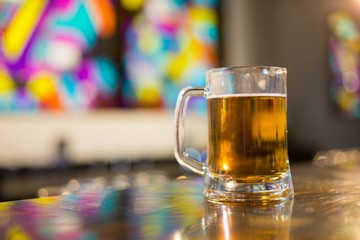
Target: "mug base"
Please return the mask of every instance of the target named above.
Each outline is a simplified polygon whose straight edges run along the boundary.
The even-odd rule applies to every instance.
[[[292,198],[294,194],[293,186],[290,171],[288,171],[282,178],[275,181],[265,182],[248,183],[248,182],[245,183],[232,178],[221,178],[215,179],[208,175],[205,178],[205,197],[208,201],[215,202],[259,202],[280,201],[284,201]]]

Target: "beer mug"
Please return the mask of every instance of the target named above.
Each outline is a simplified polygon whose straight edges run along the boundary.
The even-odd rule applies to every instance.
[[[294,194],[288,157],[287,142],[287,93],[286,85],[287,69],[279,67],[228,67],[211,69],[206,74],[206,87],[186,87],[179,94],[175,112],[175,156],[179,164],[198,174],[203,175],[205,179],[204,195],[207,200],[218,202],[273,201],[281,201],[291,198]],[[206,98],[207,103],[208,133],[207,158],[205,163],[198,161],[187,154],[185,147],[184,132],[184,118],[188,100],[195,96],[202,96]]]

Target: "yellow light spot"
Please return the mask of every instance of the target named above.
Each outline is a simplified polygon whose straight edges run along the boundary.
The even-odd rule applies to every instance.
[[[41,99],[46,99],[50,96],[53,95],[56,90],[55,82],[56,80],[53,75],[52,75],[48,73],[43,73],[38,75],[29,83],[28,87],[30,91],[36,98]]]
[[[352,111],[354,108],[355,110],[356,102],[356,93],[349,92],[344,89],[341,89],[337,94],[338,102],[341,108],[347,111]]]
[[[223,170],[225,170],[225,171],[229,170],[229,166],[225,163],[223,165]]]
[[[12,226],[8,231],[7,234],[6,239],[10,239],[25,240],[29,240],[31,239],[26,233],[21,226],[17,225],[16,226]]]
[[[59,200],[59,196],[52,196],[50,197],[45,197],[33,199],[32,202],[33,202],[40,204],[44,204],[46,205],[51,204],[49,205],[53,204]]]
[[[139,98],[141,103],[146,106],[153,105],[154,105],[159,102],[160,98],[160,90],[154,87],[144,87],[144,88],[140,90]]]
[[[217,23],[217,19],[216,15],[211,9],[204,7],[192,7],[189,12],[191,19],[199,21],[209,21],[213,23]]]
[[[120,0],[120,2],[123,6],[126,9],[130,11],[135,11],[140,9],[144,4],[144,0]]]
[[[4,211],[8,209],[13,203],[11,202],[1,202],[0,205],[0,211]]]
[[[180,54],[176,56],[170,61],[169,68],[169,75],[172,79],[181,81],[181,76],[185,69],[187,65],[187,58],[186,54]]]
[[[48,1],[44,0],[27,0],[22,6],[7,27],[4,33],[2,42],[4,53],[10,60],[15,60],[21,56],[33,32],[37,22],[41,16],[44,9]]]
[[[15,88],[16,87],[14,82],[8,74],[4,71],[0,70],[0,95],[7,95],[11,93]]]
[[[188,52],[187,50],[188,56],[188,58],[191,60],[201,59],[201,57],[203,54],[203,47],[201,43],[195,39],[193,38],[190,42],[188,46]]]

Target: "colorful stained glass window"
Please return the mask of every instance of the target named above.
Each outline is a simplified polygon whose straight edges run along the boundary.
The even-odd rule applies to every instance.
[[[0,3],[0,112],[6,112],[55,110],[60,111],[87,110],[103,108],[141,107],[162,108],[173,108],[179,91],[183,87],[188,85],[199,86],[205,84],[205,71],[218,63],[218,49],[219,27],[216,0],[58,0],[22,1],[5,1]]]

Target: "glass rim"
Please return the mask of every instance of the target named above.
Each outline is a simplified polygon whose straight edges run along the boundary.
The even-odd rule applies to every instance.
[[[209,69],[207,72],[208,74],[215,73],[219,73],[232,71],[237,70],[243,70],[248,69],[253,71],[259,69],[266,70],[275,70],[280,71],[279,74],[287,73],[287,69],[285,67],[275,66],[263,66],[259,65],[261,66],[238,66],[222,67]]]

